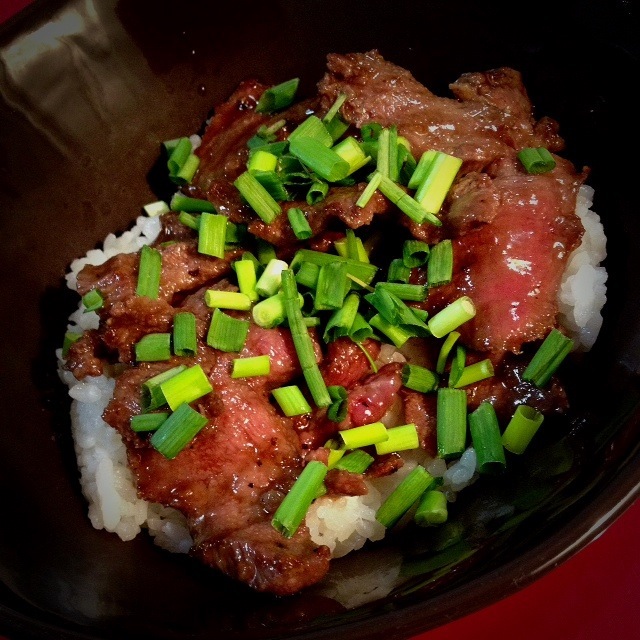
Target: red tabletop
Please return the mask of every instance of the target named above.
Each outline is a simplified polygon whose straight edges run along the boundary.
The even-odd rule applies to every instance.
[[[458,640],[467,636],[477,640],[488,638],[495,640],[605,640],[611,638],[618,640],[632,640],[640,637],[640,553],[638,549],[638,537],[640,533],[640,501],[638,501],[603,534],[575,556],[534,583],[513,595],[489,607],[439,628],[416,636],[410,640]],[[31,0],[0,0],[0,24],[29,4]]]

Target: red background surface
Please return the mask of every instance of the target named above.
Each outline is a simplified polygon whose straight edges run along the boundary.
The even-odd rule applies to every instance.
[[[640,552],[638,541],[640,534],[640,501],[637,501],[597,539],[576,555],[529,586],[491,606],[439,628],[416,636],[413,640],[456,640],[467,635],[475,639],[510,640],[601,640],[611,638],[618,640],[640,639]],[[30,0],[0,0],[0,24],[30,3]]]

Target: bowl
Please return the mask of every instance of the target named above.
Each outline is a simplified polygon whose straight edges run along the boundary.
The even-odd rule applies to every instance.
[[[638,51],[630,24],[635,2],[539,3],[523,17],[508,3],[374,1],[359,3],[236,2],[226,7],[186,0],[179,4],[142,0],[38,0],[1,28],[0,135],[3,163],[0,176],[2,315],[3,385],[4,398],[0,472],[5,507],[0,530],[0,631],[12,638],[78,638],[235,639],[408,638],[497,601],[539,578],[598,536],[634,501],[640,491],[640,310],[639,255],[633,244],[640,231],[626,151],[633,125],[632,103],[621,90],[638,71]],[[318,590],[285,599],[254,593],[183,556],[161,551],[144,534],[127,543],[90,525],[80,487],[69,423],[69,399],[57,376],[55,354],[76,300],[63,281],[69,262],[99,244],[109,233],[127,230],[145,203],[157,198],[159,143],[198,131],[213,107],[226,99],[241,80],[252,77],[271,84],[298,76],[301,94],[311,92],[323,73],[327,53],[375,50],[410,71],[437,95],[449,95],[447,86],[463,72],[510,66],[521,71],[537,114],[557,118],[568,147],[565,154],[578,167],[589,166],[595,201],[608,238],[608,287],[602,330],[593,350],[567,365],[567,382],[572,403],[570,418],[555,425],[516,469],[508,487],[497,481],[478,482],[462,495],[458,518],[442,533],[407,531],[383,545],[334,563],[340,575],[364,574],[374,587],[388,554],[401,556],[409,580],[390,593],[349,608]]]

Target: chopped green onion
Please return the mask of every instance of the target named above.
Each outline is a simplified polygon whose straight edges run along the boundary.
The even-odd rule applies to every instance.
[[[197,343],[196,318],[194,314],[189,312],[179,312],[174,315],[173,332],[173,349],[175,354],[179,356],[194,356],[197,351]]]
[[[250,173],[273,199],[274,201],[279,202],[290,199],[290,195],[283,181],[283,178],[277,173],[273,171],[254,171]]]
[[[323,483],[328,470],[327,466],[318,461],[310,461],[304,468],[302,472],[289,491],[275,513],[272,520],[272,526],[286,538],[292,537],[305,517],[309,507],[317,495]]]
[[[354,449],[376,444],[384,441],[389,438],[386,427],[381,421],[373,423],[340,431],[339,436],[346,449]]]
[[[444,373],[448,357],[453,347],[460,336],[460,333],[452,330],[447,336],[442,345],[438,357],[436,367],[436,372],[441,375]]]
[[[463,296],[448,305],[429,319],[428,324],[429,329],[434,337],[439,338],[443,337],[448,333],[456,329],[461,325],[474,317],[476,313],[476,309],[472,300],[468,296]]]
[[[389,323],[405,330],[412,335],[417,336],[424,337],[429,335],[429,330],[427,325],[414,313],[412,308],[408,306],[399,298],[390,291],[382,286],[382,283],[378,283],[373,293],[368,294],[364,297],[371,305],[375,307],[382,317]]]
[[[446,460],[459,456],[464,452],[466,444],[467,406],[467,398],[465,390],[448,388],[438,388],[437,393],[437,414],[436,419],[438,456]]]
[[[287,210],[288,219],[295,236],[300,240],[304,240],[308,239],[313,235],[312,230],[303,210],[296,207],[292,207]]]
[[[447,499],[443,492],[436,489],[434,490],[428,490],[423,493],[418,504],[414,517],[414,521],[420,526],[426,526],[442,524],[447,521],[448,517]]]
[[[446,196],[449,191],[462,164],[461,159],[438,151],[428,168],[426,176],[418,187],[414,197],[429,213],[434,214],[439,212]]]
[[[296,282],[300,285],[311,289],[315,289],[319,275],[320,268],[318,265],[308,262],[302,262],[296,274]]]
[[[273,257],[267,264],[263,272],[257,281],[255,289],[260,297],[268,297],[273,295],[277,292],[281,285],[281,273],[288,268],[288,264],[284,261]]]
[[[155,217],[169,212],[170,210],[168,204],[164,201],[161,200],[146,204],[142,207],[147,216],[151,217]]]
[[[477,459],[476,466],[480,473],[489,474],[502,472],[507,468],[498,420],[494,407],[490,402],[485,401],[480,404],[476,410],[469,414],[468,419],[470,432]]]
[[[414,423],[393,427],[387,430],[388,440],[375,444],[376,454],[382,455],[394,452],[417,449],[420,445],[417,429]]]
[[[346,419],[348,408],[348,394],[345,388],[339,385],[334,385],[327,388],[331,400],[331,404],[328,408],[327,413],[327,417],[334,422],[339,423]]]
[[[417,189],[424,180],[431,164],[437,153],[435,150],[427,150],[422,154],[410,179],[407,186],[413,190]]]
[[[329,182],[335,182],[345,178],[350,170],[349,163],[341,158],[337,153],[314,138],[304,137],[297,137],[293,140],[291,136],[289,140],[291,153],[318,175]]]
[[[266,224],[271,224],[281,212],[280,205],[276,201],[252,174],[247,171],[239,176],[233,183],[238,190],[249,205]]]
[[[326,407],[331,404],[331,400],[317,363],[314,348],[302,315],[298,300],[298,293],[294,274],[291,269],[286,269],[282,274],[282,287],[286,316],[288,321],[297,355],[306,381],[314,401],[318,407]]]
[[[312,140],[327,148],[331,147],[333,143],[333,139],[322,120],[314,115],[310,115],[307,119],[300,124],[296,128],[289,136],[289,145],[294,144],[298,141],[303,139]],[[298,155],[292,150],[293,155]]]
[[[389,265],[387,277],[387,281],[392,282],[408,283],[411,276],[411,269],[405,265],[403,259],[397,258],[391,261]]]
[[[346,449],[342,447],[341,443],[336,439],[330,439],[325,443],[324,447],[329,449],[329,453],[327,463],[328,468],[331,470],[344,455],[346,453]]]
[[[168,417],[150,439],[151,445],[166,458],[173,459],[189,444],[208,422],[207,418],[186,404],[182,404]]]
[[[397,148],[397,128],[393,126],[389,128],[382,129],[378,137],[377,169],[383,176],[394,182],[397,180],[398,169]]]
[[[137,432],[147,432],[156,430],[165,422],[169,415],[169,412],[158,412],[156,413],[149,413],[132,416],[130,424],[132,431]]]
[[[396,524],[420,497],[424,492],[433,482],[433,477],[428,473],[424,467],[418,465],[409,473],[383,503],[378,510],[376,514],[376,519],[387,528],[389,528]]]
[[[272,394],[285,415],[289,417],[306,414],[311,412],[311,408],[299,387],[294,385],[273,389]]]
[[[523,373],[523,379],[534,384],[538,387],[542,387],[547,384],[562,362],[571,351],[575,342],[557,329],[552,329],[538,349]]]
[[[198,252],[202,254],[220,258],[224,258],[225,248],[227,217],[222,215],[203,212],[200,217],[198,243]]]
[[[62,357],[65,358],[68,356],[69,350],[73,344],[79,340],[82,337],[83,333],[67,331],[64,336],[62,350]]]
[[[352,340],[358,344],[368,339],[373,337],[374,332],[371,326],[360,313],[357,313],[349,331],[348,335]],[[371,357],[363,347],[362,349],[368,357],[369,361],[373,364]],[[371,367],[375,370],[375,366]]]
[[[380,314],[376,314],[369,319],[370,326],[384,334],[397,348],[401,348],[409,338],[413,337],[413,334],[404,329],[389,322],[383,318]]]
[[[332,314],[327,322],[323,338],[326,343],[332,342],[340,337],[348,336],[358,311],[360,299],[357,293],[350,293],[346,298],[343,305]]]
[[[247,168],[251,173],[260,172],[271,172],[276,170],[278,161],[278,157],[274,154],[262,149],[257,149],[251,153],[247,164]]]
[[[461,371],[457,381],[452,385],[456,388],[461,388],[491,377],[494,375],[494,370],[493,365],[490,359],[485,359],[464,367]]]
[[[422,302],[427,298],[428,292],[427,287],[423,285],[391,282],[380,282],[377,286],[391,293],[401,300],[406,301]]]
[[[252,316],[255,324],[263,328],[272,328],[281,324],[285,319],[286,315],[282,293],[278,293],[255,304],[252,310]]]
[[[319,310],[333,310],[340,309],[343,305],[345,297],[349,287],[349,282],[347,278],[347,265],[343,262],[330,262],[321,266],[316,287],[316,293],[314,301],[314,309]]]
[[[422,241],[411,239],[403,242],[402,259],[406,267],[411,268],[422,266],[426,264],[429,258],[430,253],[430,249],[428,244]]]
[[[337,115],[339,110],[347,99],[347,94],[341,92],[338,96],[331,107],[327,112],[323,118],[323,121],[325,124],[329,122]]]
[[[247,224],[235,224],[227,220],[225,239],[225,244],[238,244],[244,241],[247,235]]]
[[[262,376],[270,375],[270,355],[261,355],[244,358],[237,358],[233,360],[232,378],[240,378]]]
[[[165,145],[165,147],[169,153],[167,161],[167,166],[170,178],[174,180],[183,166],[187,161],[192,152],[192,145],[189,137],[183,137],[173,141],[168,141]]]
[[[170,207],[171,211],[178,212],[182,211],[192,213],[199,213],[204,212],[211,213],[215,213],[216,210],[213,204],[207,200],[194,198],[186,196],[179,192],[176,192],[173,196],[170,202]]]
[[[233,263],[234,269],[236,273],[239,288],[241,293],[248,297],[251,302],[255,302],[260,298],[255,288],[257,283],[256,266],[252,260],[242,259],[243,260],[238,260]]]
[[[413,221],[418,224],[425,222],[429,222],[435,226],[442,226],[442,221],[433,214],[425,209],[422,205],[408,194],[398,185],[383,175],[378,188],[381,192],[385,196]]]
[[[299,78],[293,78],[266,89],[260,97],[256,106],[257,113],[271,113],[288,107],[294,100],[299,83]]]
[[[152,333],[144,336],[135,344],[135,353],[136,361],[141,362],[164,361],[171,359],[171,333]]]
[[[439,376],[435,373],[424,367],[418,365],[406,363],[402,369],[401,374],[403,385],[408,388],[423,393],[428,393],[435,390],[438,386],[439,382]]]
[[[446,239],[431,247],[427,267],[427,279],[428,287],[434,287],[443,285],[451,282],[453,271],[453,249],[451,239]]]
[[[206,340],[208,345],[219,350],[227,352],[238,352],[243,348],[249,329],[250,322],[232,317],[216,308],[213,313]]]
[[[219,308],[224,309],[245,311],[251,309],[252,302],[248,295],[240,292],[228,291],[210,289],[205,292],[204,298],[206,305],[210,308]]]
[[[140,251],[140,260],[136,291],[136,296],[144,296],[153,299],[157,299],[159,295],[159,291],[162,265],[162,254],[157,250],[145,244]]]
[[[342,456],[334,465],[334,468],[358,474],[364,473],[374,460],[375,458],[360,448]]]
[[[101,293],[98,289],[93,289],[82,297],[82,302],[84,306],[84,313],[95,311],[103,307],[104,299]]]
[[[181,223],[195,231],[199,230],[200,219],[200,215],[194,215],[185,211],[181,211],[178,215],[178,219]]]
[[[186,365],[179,365],[154,376],[145,381],[142,385],[142,404],[144,411],[151,411],[168,403],[162,391],[161,386],[163,383],[187,369]]]
[[[450,387],[455,387],[457,384],[466,365],[466,348],[462,345],[457,345],[455,356],[451,364],[448,385]]]
[[[187,404],[211,392],[213,388],[202,368],[200,365],[193,365],[192,367],[186,368],[174,374],[160,382],[160,389],[169,407],[174,411],[183,403]]]
[[[348,176],[367,164],[371,160],[370,156],[366,155],[357,141],[353,136],[349,136],[333,147],[334,151],[349,164]]]
[[[525,148],[520,151],[517,156],[527,172],[535,175],[549,172],[555,168],[556,163],[551,153],[543,146],[538,148]]]
[[[200,164],[200,158],[193,153],[190,153],[185,162],[175,175],[171,176],[170,177],[175,184],[182,185],[190,184]]]
[[[378,188],[382,179],[382,175],[380,172],[376,171],[369,180],[365,188],[357,200],[356,205],[361,208],[364,208],[368,203],[375,192]]]
[[[265,266],[272,260],[277,258],[277,257],[274,245],[260,238],[256,238],[257,246],[258,261],[260,265]]]
[[[544,420],[544,415],[534,408],[527,405],[519,405],[515,411],[502,436],[502,443],[505,449],[515,454],[523,454],[533,437],[536,433]]]
[[[329,184],[323,180],[313,180],[309,188],[305,197],[307,204],[312,205],[319,203],[327,196],[329,189]]]
[[[304,262],[308,262],[322,266],[331,262],[345,262],[347,266],[347,275],[355,277],[367,284],[371,282],[375,276],[378,269],[375,265],[353,260],[336,255],[321,252],[307,249],[300,249],[295,255],[291,263],[291,268],[295,270],[297,266]]]

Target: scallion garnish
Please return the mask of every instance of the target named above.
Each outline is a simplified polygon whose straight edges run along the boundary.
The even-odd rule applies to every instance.
[[[515,454],[523,454],[533,437],[536,433],[544,420],[544,415],[534,408],[527,405],[519,405],[515,411],[502,436],[502,443],[505,449]]]
[[[272,260],[277,259],[276,251],[274,245],[260,238],[256,238],[257,248],[257,257],[259,265],[265,266]]]
[[[384,441],[375,444],[376,454],[381,455],[396,452],[417,449],[420,445],[416,425],[412,423],[408,424],[402,425],[387,429],[388,439]]]
[[[248,295],[239,292],[210,289],[205,292],[204,298],[206,305],[210,308],[219,308],[224,309],[246,311],[251,309],[252,302]],[[247,261],[248,265],[252,263]]]
[[[346,449],[355,449],[376,444],[387,440],[389,436],[385,425],[381,421],[340,431],[339,436]]]
[[[499,425],[495,410],[491,403],[485,401],[480,404],[476,410],[469,414],[468,419],[470,432],[477,459],[476,466],[480,473],[489,474],[503,472],[506,467],[506,463]]]
[[[345,388],[340,385],[332,385],[327,388],[331,401],[331,403],[327,411],[327,417],[334,422],[339,423],[346,419],[348,408],[348,394]]]
[[[414,222],[418,224],[425,222],[438,226],[442,225],[441,220],[427,210],[398,185],[387,177],[382,176],[378,188],[383,195],[384,195]]]
[[[296,207],[292,207],[287,210],[288,219],[295,236],[300,240],[304,240],[309,239],[312,235],[312,230],[303,210]]]
[[[200,217],[198,233],[198,252],[202,254],[220,258],[224,257],[225,251],[227,216],[203,212]]]
[[[371,160],[370,156],[366,155],[361,146],[353,136],[349,136],[341,141],[333,147],[334,151],[349,164],[348,176],[367,164]]]
[[[194,198],[186,196],[179,192],[176,192],[171,199],[170,204],[171,211],[178,212],[182,211],[190,213],[200,213],[204,212],[211,213],[215,213],[216,210],[213,204],[207,200]]]
[[[536,175],[551,171],[555,168],[556,164],[555,160],[550,152],[543,146],[538,148],[524,148],[516,155],[523,165],[527,173]]]
[[[161,201],[155,201],[147,204],[142,207],[147,216],[151,217],[155,217],[169,212],[170,210],[168,205],[165,201],[159,200]]]
[[[141,362],[164,361],[171,359],[171,333],[152,333],[144,336],[135,344],[135,353],[136,361]]]
[[[302,472],[289,491],[275,513],[272,520],[272,526],[284,536],[288,538],[292,537],[305,517],[309,507],[319,492],[329,468],[320,461],[310,461],[304,468]]]
[[[284,261],[276,258],[271,258],[267,264],[264,270],[258,279],[256,284],[255,289],[259,296],[264,297],[269,297],[275,294],[281,286],[281,273],[288,268],[288,264]]]
[[[291,385],[289,386],[277,388],[272,390],[272,394],[285,415],[289,417],[306,414],[311,412],[311,408],[302,392],[297,385]]]
[[[206,339],[208,345],[219,350],[227,352],[238,352],[243,348],[249,329],[249,321],[239,319],[228,315],[216,308],[213,313]]]
[[[193,365],[192,367],[186,368],[172,375],[160,383],[160,389],[169,407],[174,411],[183,403],[187,404],[205,395],[213,390],[212,385],[200,365]]]
[[[418,187],[414,196],[417,201],[431,214],[437,214],[440,210],[446,196],[449,191],[462,164],[462,159],[438,151],[427,169],[426,175]]]
[[[200,215],[196,215],[184,211],[180,211],[178,215],[178,219],[181,223],[195,231],[199,230],[200,219]]]
[[[422,494],[414,515],[414,521],[420,526],[429,526],[442,524],[447,521],[448,517],[447,499],[443,492],[436,489],[427,490]]]
[[[387,528],[394,526],[419,498],[424,492],[433,482],[433,477],[428,473],[424,467],[418,465],[410,472],[387,498],[380,507],[376,514],[376,519]]]
[[[466,393],[463,389],[439,388],[437,392],[437,412],[436,419],[438,456],[446,460],[459,456],[464,452],[466,444],[467,406],[467,398]]]
[[[347,278],[347,266],[345,262],[340,262],[334,261],[321,266],[316,287],[316,292],[314,302],[314,310],[333,310],[340,309],[343,305],[345,297],[349,287],[349,282]]]
[[[441,346],[437,360],[436,367],[436,372],[441,375],[444,373],[447,360],[452,349],[460,336],[460,333],[455,331],[451,331],[446,338]]]
[[[431,247],[427,265],[427,281],[428,287],[434,287],[443,285],[451,282],[453,271],[453,247],[450,239],[445,239]]]
[[[253,306],[252,315],[254,322],[259,326],[263,328],[272,328],[281,324],[285,319],[286,315],[282,293],[278,293],[262,300]]]
[[[474,317],[476,313],[476,309],[472,300],[466,296],[462,296],[431,317],[428,321],[428,326],[431,333],[434,337],[439,338],[443,337],[447,334]]]
[[[144,411],[151,411],[168,403],[162,391],[161,385],[171,378],[186,370],[186,365],[179,365],[177,366],[158,374],[147,380],[142,385],[142,404]]]
[[[170,416],[169,412],[157,412],[155,413],[146,413],[132,416],[130,423],[132,431],[137,432],[148,432],[157,430],[166,420]]]
[[[466,348],[462,345],[457,345],[454,357],[453,356],[449,374],[448,387],[456,387],[466,364]]]
[[[193,153],[190,153],[185,162],[175,175],[171,176],[170,177],[175,184],[182,185],[190,184],[200,164],[200,158]]]
[[[136,296],[147,297],[153,299],[157,299],[159,295],[159,291],[162,267],[162,255],[158,250],[145,244],[141,249],[136,291]]]
[[[375,265],[342,257],[341,256],[307,249],[301,249],[295,255],[290,265],[294,271],[302,262],[307,262],[321,266],[334,261],[345,262],[347,266],[347,275],[355,277],[367,284],[371,282],[375,276],[378,269]]]
[[[485,359],[463,367],[456,381],[453,386],[456,388],[461,388],[491,377],[494,375],[494,370],[493,365],[490,359]]]
[[[390,262],[387,275],[387,282],[393,282],[408,283],[411,276],[411,269],[405,265],[403,260],[400,258],[396,258]]]
[[[407,363],[402,368],[401,374],[403,385],[408,388],[423,393],[428,393],[435,390],[438,386],[439,382],[439,376],[435,373],[425,367],[413,364]]]
[[[374,332],[371,326],[361,314],[357,313],[347,335],[356,343],[361,346],[359,343],[373,337]],[[369,361],[373,364],[371,357],[363,347],[362,349],[368,357]],[[372,366],[375,372],[375,365]]]
[[[413,337],[413,334],[402,328],[384,319],[380,313],[373,315],[369,320],[370,326],[384,334],[397,348],[401,348],[409,338]]]
[[[437,153],[435,150],[426,150],[421,156],[412,175],[408,182],[408,188],[416,190],[424,180],[431,164]]]
[[[326,197],[329,191],[329,183],[323,180],[314,179],[308,189],[305,199],[308,205],[313,205],[319,203]]]
[[[347,99],[347,94],[341,92],[337,97],[331,107],[322,119],[325,124],[329,122],[335,118],[338,114],[339,110]]]
[[[190,139],[187,137],[183,137],[178,139],[166,142],[165,147],[169,155],[167,161],[167,166],[170,179],[174,182],[180,170],[187,161],[192,152],[192,145]]]
[[[428,244],[422,241],[411,239],[403,242],[402,259],[406,267],[411,268],[422,266],[426,264],[429,258],[430,253],[430,249]]]
[[[280,205],[252,174],[247,171],[239,176],[233,183],[249,205],[266,224],[272,223],[281,212]]]
[[[309,115],[288,137],[289,145],[303,139],[311,139],[329,149],[333,143],[333,139],[327,129],[325,124],[321,119],[314,115]],[[297,155],[293,150],[293,155]]]
[[[327,322],[323,338],[326,343],[336,340],[337,338],[349,335],[352,326],[358,311],[360,299],[357,293],[350,293],[346,298],[343,305],[338,310],[334,311]]]
[[[82,301],[84,308],[84,313],[95,311],[103,307],[104,299],[101,293],[98,289],[93,289],[88,292],[82,297]]]
[[[300,136],[293,139],[290,136],[289,143],[291,153],[297,157],[303,164],[307,166],[319,176],[329,182],[335,182],[343,179],[348,175],[350,167],[348,162],[343,159],[332,149],[326,146],[321,142],[313,138]]]
[[[271,172],[276,170],[278,161],[278,156],[263,149],[258,148],[250,154],[247,164],[247,168],[251,173],[260,172]]]
[[[379,186],[382,178],[382,174],[380,172],[376,171],[369,180],[365,188],[357,200],[356,203],[357,206],[362,208],[366,206],[375,192]]]
[[[401,300],[405,301],[422,302],[427,298],[428,292],[427,288],[425,285],[391,282],[380,282],[376,286],[391,293]]]
[[[62,350],[62,357],[65,358],[68,356],[70,347],[81,338],[83,334],[77,332],[67,331],[64,335]]]
[[[281,110],[289,106],[294,100],[299,83],[299,78],[293,78],[266,89],[260,97],[256,106],[256,111],[260,113],[269,113]]]
[[[151,445],[166,458],[173,459],[186,447],[208,422],[207,418],[186,404],[182,404],[171,414],[155,432],[150,440]]]
[[[575,342],[566,336],[560,331],[554,328],[547,336],[540,346],[523,373],[523,379],[534,384],[538,387],[542,387],[546,385],[562,362],[571,351]]]
[[[375,458],[360,448],[340,457],[341,458],[332,466],[334,468],[358,474],[364,473],[374,460]]]
[[[173,350],[176,355],[181,356],[194,356],[197,351],[197,343],[196,318],[194,314],[189,312],[179,312],[174,315],[173,332]]]
[[[261,355],[244,358],[237,358],[233,360],[232,378],[240,378],[262,376],[270,375],[270,355]]]
[[[255,288],[257,283],[256,266],[252,260],[244,259],[235,261],[233,264],[237,279],[240,292],[241,293],[248,297],[251,302],[255,302],[260,298]]]

